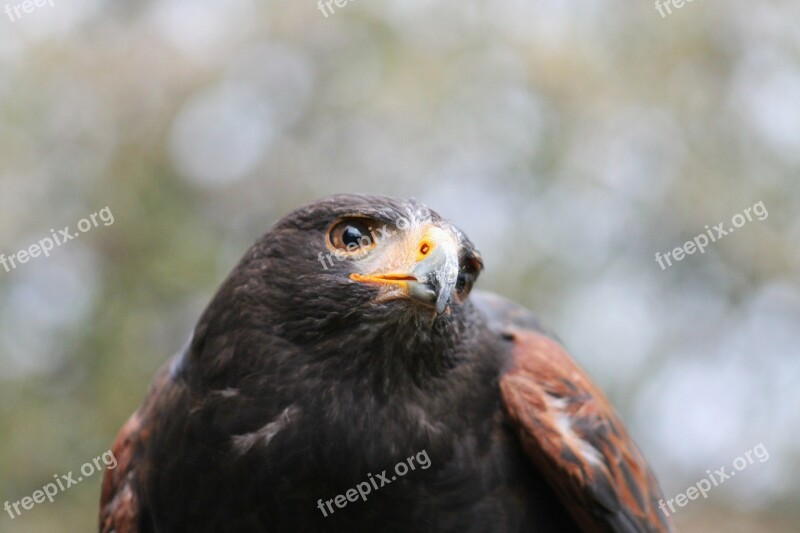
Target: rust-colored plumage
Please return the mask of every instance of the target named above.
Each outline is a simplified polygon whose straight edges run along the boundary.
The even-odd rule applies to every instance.
[[[102,483],[100,509],[100,533],[141,533],[140,518],[142,513],[141,488],[148,473],[149,463],[145,453],[150,440],[153,428],[152,417],[158,415],[153,412],[159,402],[170,402],[175,383],[170,378],[168,365],[164,365],[159,372],[143,405],[133,413],[120,430],[112,446],[112,452],[117,460],[117,467],[112,470],[106,470]]]
[[[670,526],[664,514],[658,510],[659,489],[643,458],[623,427],[606,397],[589,379],[558,343],[539,333],[512,328],[514,366],[501,378],[500,385],[506,410],[513,421],[526,454],[545,475],[564,503],[585,531],[669,531]]]

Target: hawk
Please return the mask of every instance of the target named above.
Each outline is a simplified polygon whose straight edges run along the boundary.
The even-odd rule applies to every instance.
[[[119,465],[103,479],[99,524],[100,532],[240,531],[245,532],[532,532],[670,532],[670,521],[657,508],[662,495],[653,474],[608,401],[556,339],[529,311],[501,297],[471,290],[484,265],[479,253],[463,231],[419,203],[379,196],[339,195],[313,202],[280,220],[246,252],[203,312],[187,345],[159,371],[143,404],[123,426],[112,448]]]

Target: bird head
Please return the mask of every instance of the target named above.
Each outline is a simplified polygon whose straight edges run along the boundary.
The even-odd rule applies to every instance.
[[[321,262],[324,268],[332,264],[352,282],[366,286],[373,295],[372,301],[376,303],[399,301],[434,309],[438,316],[448,310],[450,306],[464,301],[481,268],[481,259],[472,246],[457,229],[426,209],[409,204],[406,213],[396,213],[395,221],[353,213],[338,217],[326,232],[326,246],[330,251]]]
[[[289,345],[315,361],[344,361],[355,369],[359,361],[379,368],[372,374],[397,375],[391,368],[414,368],[419,360],[436,369],[444,368],[457,356],[457,343],[466,342],[470,334],[468,325],[474,313],[468,295],[481,270],[482,258],[462,231],[419,203],[380,196],[337,195],[303,206],[281,219],[251,247],[220,288],[195,329],[192,346],[206,375],[227,375],[231,372],[251,373],[269,363],[271,357],[240,357],[240,353],[260,353],[279,344]],[[232,349],[232,339],[239,339]]]
[[[291,274],[290,284],[311,300],[330,306],[332,302],[341,302],[340,311],[351,313],[360,307],[368,307],[372,312],[377,307],[390,311],[400,307],[412,313],[446,314],[465,301],[482,268],[481,256],[462,231],[426,207],[414,201],[403,201],[380,196],[338,195],[311,204],[295,211],[279,222],[271,232],[275,249],[287,248],[286,243],[293,241],[291,252],[283,253],[279,260]]]

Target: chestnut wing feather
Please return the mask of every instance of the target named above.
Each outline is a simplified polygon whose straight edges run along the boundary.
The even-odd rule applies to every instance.
[[[138,531],[139,498],[136,480],[138,468],[133,458],[137,444],[141,437],[141,417],[137,412],[132,415],[123,427],[113,445],[112,451],[117,461],[117,467],[112,470],[106,470],[104,476],[102,484],[100,508],[100,533],[133,533]]]
[[[494,329],[512,344],[509,365],[499,381],[505,410],[527,456],[544,475],[581,528],[587,532],[672,532],[670,521],[657,507],[662,495],[655,479],[642,455],[627,433],[610,403],[558,342],[546,334],[533,316],[521,307],[494,296],[480,295],[475,299]]]
[[[138,533],[144,529],[149,520],[143,507],[142,488],[148,472],[148,464],[144,453],[151,436],[152,428],[152,419],[160,402],[169,402],[177,388],[170,374],[170,362],[161,368],[143,404],[127,421],[121,429],[112,447],[112,452],[117,461],[117,468],[105,470],[101,490],[99,528],[100,533]]]

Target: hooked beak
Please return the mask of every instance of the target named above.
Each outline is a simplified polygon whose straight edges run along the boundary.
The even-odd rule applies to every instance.
[[[458,252],[459,248],[458,241],[451,233],[437,226],[431,225],[424,232],[421,238],[412,240],[414,247],[409,250],[409,241],[403,240],[393,246],[402,246],[405,250],[394,250],[394,254],[403,258],[401,268],[382,273],[361,274],[355,273],[350,276],[353,281],[385,286],[388,291],[387,295],[390,299],[395,296],[408,298],[435,307],[437,314],[442,314],[447,308],[453,297],[453,292],[457,282],[459,271]],[[412,258],[411,262],[405,258]]]

